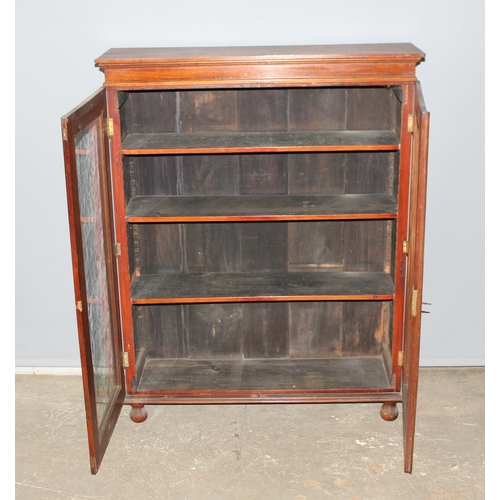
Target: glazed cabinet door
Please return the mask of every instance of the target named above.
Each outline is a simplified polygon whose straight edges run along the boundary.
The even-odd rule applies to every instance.
[[[426,203],[427,163],[429,132],[429,114],[425,107],[420,84],[418,81],[416,85],[414,112],[412,164],[411,177],[407,277],[405,315],[404,346],[404,357],[402,371],[403,410],[403,424],[405,455],[405,461],[404,466],[405,472],[411,473],[413,460],[419,362],[423,272],[424,236]]]
[[[113,229],[111,209],[111,194],[108,164],[109,160],[108,140],[105,136],[106,112],[106,97],[104,89],[100,89],[77,107],[62,118],[62,127],[75,293],[76,308],[86,413],[91,472],[95,474],[98,470],[123,404],[125,390],[120,359],[120,328],[116,273],[114,259]]]

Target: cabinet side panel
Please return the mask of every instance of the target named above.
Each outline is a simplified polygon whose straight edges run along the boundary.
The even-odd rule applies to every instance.
[[[133,121],[132,116],[132,110],[130,96],[130,92],[118,92],[118,101],[120,120],[120,133],[121,141],[123,142],[127,135],[132,132],[132,125]]]
[[[390,101],[391,107],[392,121],[392,125],[391,129],[397,132],[401,130],[401,108],[404,98],[403,96],[404,92],[402,87],[396,86],[391,89],[393,93]]]
[[[135,171],[135,164],[134,157],[123,157],[123,169],[124,197],[125,207],[129,202],[132,197],[137,194],[136,188]]]
[[[392,355],[393,343],[394,335],[393,337],[394,321],[394,308],[393,303],[388,302],[384,302],[383,305],[382,315],[383,323],[383,337],[382,344],[384,360],[387,372],[392,374]]]
[[[392,163],[391,168],[392,178],[391,189],[390,193],[394,195],[397,200],[399,197],[399,193],[400,171],[400,153],[396,152],[390,158]]]
[[[139,252],[139,226],[135,225],[127,225],[126,230],[127,237],[128,257],[128,275],[131,282],[139,269],[140,273],[141,261],[141,256]]]

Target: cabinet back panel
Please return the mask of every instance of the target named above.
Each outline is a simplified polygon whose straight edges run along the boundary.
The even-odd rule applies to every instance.
[[[347,90],[344,88],[320,88],[316,89],[291,89],[288,91],[289,103],[289,130],[301,130],[316,131],[321,130],[334,131],[347,130],[346,125],[346,120]]]
[[[126,94],[128,97],[120,108],[120,121],[121,128],[127,131],[127,133],[141,133],[156,132],[161,133],[174,132],[178,131],[177,101],[178,97],[176,92],[172,91],[155,91],[153,92],[120,92],[119,95]]]
[[[289,335],[287,335],[288,325],[288,304],[284,303],[246,303],[242,305],[243,322],[241,331],[242,339],[242,353],[245,358],[279,358],[286,357],[289,349]]]
[[[237,91],[237,126],[239,131],[251,132],[270,131],[286,131],[288,120],[288,91],[284,89],[245,89]]]
[[[225,90],[223,91],[182,91],[177,93],[178,99],[178,131],[184,133],[210,131],[233,131],[237,129],[237,91],[233,90]]]
[[[136,157],[124,157],[123,162],[123,173],[125,192],[125,203],[129,202],[131,197],[145,194],[152,195],[176,195],[180,194],[179,177],[178,173],[179,167],[179,158],[174,156],[138,156]]]
[[[399,110],[399,106],[395,106],[395,103],[399,102],[390,88],[352,88],[346,90],[346,130],[370,130],[379,129],[396,130],[395,111]]]
[[[314,88],[214,90],[131,91],[120,109],[122,128],[129,133],[172,132],[258,131],[317,130],[333,131],[342,130],[398,130],[401,104],[392,88],[380,87],[335,87],[321,88]]]
[[[204,304],[148,306],[133,306],[136,350],[145,350],[146,358],[232,359],[267,358],[328,358],[376,355],[382,355],[391,345],[392,302],[347,301],[343,302],[252,303],[238,304]]]
[[[251,154],[247,155],[238,156],[239,162],[239,195],[246,195],[271,194],[288,194],[289,190],[289,168],[288,163],[290,157],[286,154],[262,155],[264,154]]]
[[[378,221],[350,221],[344,223],[344,271],[374,271],[375,269],[388,272],[387,268],[391,261],[390,246],[387,241],[391,241],[391,232],[394,222]]]
[[[147,358],[235,359],[248,358],[326,358],[380,355],[390,350],[392,334],[392,302],[342,302],[247,303],[133,306],[136,350],[144,350]],[[210,272],[289,271],[331,272],[360,271],[393,272],[392,246],[394,242],[396,222],[384,220],[365,221],[277,222],[245,223],[129,224],[128,241],[130,273]],[[261,89],[122,92],[120,112],[122,139],[129,133],[253,132],[290,131],[400,130],[401,102],[392,88],[332,88]],[[338,152],[330,153],[127,156],[123,160],[126,204],[132,197],[141,195],[188,196],[233,196],[279,194],[391,194],[397,197],[399,162],[398,152]]]
[[[187,337],[185,317],[185,306],[180,305],[176,306],[134,306],[133,311],[134,339],[136,351],[144,350],[147,357],[160,358],[183,358],[188,357],[188,350],[185,342]]]
[[[143,225],[129,225],[129,236],[133,238],[133,242],[129,237],[129,253],[133,247],[136,258],[134,268],[138,269],[142,274],[148,273],[165,272],[179,272],[184,270],[185,251],[183,227],[177,224],[145,224]]]
[[[350,153],[336,152],[332,153],[257,154],[237,155],[229,154],[215,155],[155,156],[133,156],[124,158],[124,175],[126,202],[133,196],[144,195],[248,195],[271,194],[366,194],[373,193],[398,195],[399,154],[394,152],[366,152]]]
[[[373,220],[365,221],[274,222],[161,224],[144,224],[130,225],[129,249],[137,254],[135,266],[144,274],[183,272],[197,273],[205,272],[296,271],[326,272],[351,271],[392,272],[393,257],[391,247],[395,225],[394,221]]]
[[[338,302],[320,302],[316,303],[304,302],[305,303],[290,304],[289,309],[289,357],[294,358],[324,358],[343,356],[343,327],[342,323],[344,303]]]

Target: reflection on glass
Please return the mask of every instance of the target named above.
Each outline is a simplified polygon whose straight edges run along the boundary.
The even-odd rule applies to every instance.
[[[113,348],[104,246],[101,193],[99,170],[98,123],[97,118],[76,136],[75,141],[81,228],[82,232],[85,278],[87,297],[92,359],[97,407],[97,416],[99,430],[116,385],[113,357]]]

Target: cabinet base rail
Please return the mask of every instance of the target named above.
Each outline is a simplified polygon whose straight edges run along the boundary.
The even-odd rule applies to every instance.
[[[124,404],[136,406],[150,404],[162,405],[219,404],[300,404],[323,403],[381,403],[396,404],[402,402],[402,394],[397,392],[323,393],[307,393],[302,391],[297,393],[263,394],[256,393],[246,394],[178,394],[172,395],[164,394],[160,395],[136,394],[126,395]]]

